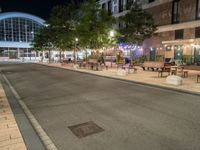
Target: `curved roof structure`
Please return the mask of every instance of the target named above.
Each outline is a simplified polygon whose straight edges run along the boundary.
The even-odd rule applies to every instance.
[[[45,20],[42,19],[36,16],[30,14],[19,12],[8,12],[4,13],[0,13],[0,49],[3,48],[31,48],[31,43],[34,38],[34,37],[37,32],[41,27],[45,26]]]
[[[45,19],[44,21],[43,19],[33,15],[27,13],[17,12],[8,12],[4,13],[0,13],[0,20],[6,19],[9,18],[17,17],[29,19],[33,20],[41,24],[42,25],[46,24],[45,23]]]

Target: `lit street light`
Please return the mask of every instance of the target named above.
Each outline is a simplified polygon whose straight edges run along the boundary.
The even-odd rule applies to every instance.
[[[74,55],[74,62],[76,65],[76,52],[77,42],[80,40],[77,38],[75,38],[75,42]]]
[[[109,35],[111,38],[115,36],[115,33],[112,29],[109,33]]]
[[[114,30],[111,30],[109,33],[109,37],[112,38],[116,35],[115,34]],[[111,58],[111,66],[112,68],[112,63],[113,59],[112,61],[112,55]]]

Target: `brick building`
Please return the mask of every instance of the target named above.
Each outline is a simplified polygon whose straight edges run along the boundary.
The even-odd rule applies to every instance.
[[[143,46],[144,51],[145,55],[149,56],[150,60],[154,60],[158,57],[166,60],[173,59],[178,60],[182,60],[189,64],[196,64],[200,63],[200,0],[141,0],[139,1],[142,5],[142,8],[146,11],[152,14],[154,18],[158,25],[158,30],[156,31],[156,35],[151,38],[144,41]],[[108,10],[116,18],[123,15],[127,12],[126,5],[129,0],[100,0],[100,4]],[[120,28],[120,23],[118,25]]]
[[[171,58],[177,60],[183,60],[183,62],[190,64],[198,64],[200,61],[200,4],[200,0],[152,0],[148,1],[143,1],[143,9],[152,14],[155,20],[159,26],[155,36],[150,39],[145,40],[143,46],[145,50],[146,54],[150,51],[150,55],[161,55],[165,58],[169,60]]]

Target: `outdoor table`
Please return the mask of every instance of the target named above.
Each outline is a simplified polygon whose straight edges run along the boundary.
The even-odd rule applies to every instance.
[[[181,73],[182,75],[182,77],[185,77],[183,78],[188,77],[188,71],[184,70],[184,66],[171,66],[171,70],[170,71],[172,75],[177,75],[177,73]]]

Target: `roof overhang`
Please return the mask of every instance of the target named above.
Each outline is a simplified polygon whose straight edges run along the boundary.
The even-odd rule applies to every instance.
[[[0,47],[3,48],[32,48],[31,43],[32,42],[6,42],[0,41]]]
[[[200,45],[200,38],[195,38],[197,39],[188,39],[178,40],[166,41],[162,41],[162,44],[166,44],[169,45],[167,44],[174,45],[178,45],[191,44],[195,44]]]
[[[42,25],[46,24],[45,23],[45,19],[44,21],[43,19],[33,15],[25,13],[19,12],[7,12],[5,13],[0,13],[0,20],[3,20],[9,18],[20,17],[36,21],[37,22]]]

